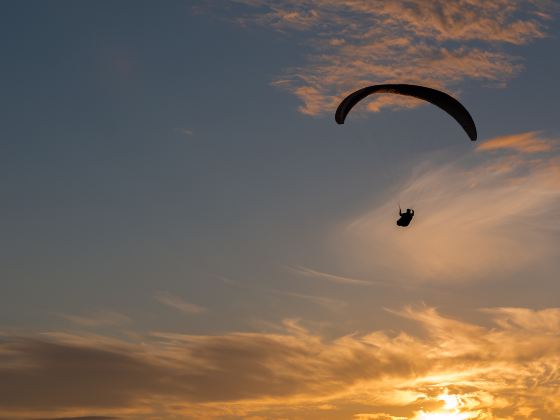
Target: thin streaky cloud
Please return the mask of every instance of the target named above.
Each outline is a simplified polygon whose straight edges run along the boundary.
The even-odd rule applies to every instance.
[[[227,276],[222,275],[218,274],[213,274],[212,276],[227,285],[234,286],[240,286],[240,282]]]
[[[160,303],[184,313],[191,314],[198,314],[206,312],[207,308],[196,304],[185,301],[184,299],[178,296],[165,291],[160,291],[155,294],[155,299]]]
[[[540,132],[536,131],[522,133],[502,136],[500,136],[480,143],[476,148],[477,151],[510,150],[528,154],[546,152],[551,151],[554,146],[553,142],[549,139],[543,138]]]
[[[348,284],[365,286],[382,285],[386,285],[385,283],[376,281],[371,281],[353,278],[320,271],[302,266],[286,266],[287,269],[303,276],[311,278],[320,279],[334,283],[343,284]]]
[[[311,295],[305,294],[286,291],[275,290],[271,290],[272,293],[283,296],[306,300],[325,307],[329,309],[340,309],[346,306],[348,304],[343,301],[322,296]]]
[[[551,308],[535,311],[526,308],[510,307],[499,307],[497,308],[483,308],[479,311],[492,315],[494,321],[500,328],[507,329],[519,328],[528,330],[532,329],[541,332],[546,332],[554,334],[560,332],[560,308]]]

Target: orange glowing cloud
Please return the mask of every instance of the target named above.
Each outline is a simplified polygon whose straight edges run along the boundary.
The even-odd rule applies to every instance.
[[[506,150],[513,150],[522,153],[534,153],[547,152],[553,149],[552,141],[542,138],[539,132],[533,131],[524,133],[497,137],[487,141],[482,142],[477,146],[476,150],[481,151]]]
[[[521,70],[520,59],[503,52],[502,44],[521,45],[545,36],[545,23],[551,16],[551,5],[545,2],[502,0],[497,1],[469,0],[448,1],[442,0],[349,1],[343,0],[281,0],[272,2],[265,0],[237,0],[251,8],[254,13],[239,19],[244,26],[254,23],[284,31],[299,31],[310,36],[308,43],[315,52],[310,55],[306,65],[286,70],[273,84],[288,90],[301,100],[300,112],[311,116],[334,110],[338,101],[348,93],[367,84],[386,83],[419,83],[457,93],[457,86],[466,79],[486,80],[501,85]],[[405,102],[393,96],[381,95],[372,99],[367,110],[376,111],[384,107],[418,106],[419,102]],[[472,41],[477,41],[478,46],[474,46]]]
[[[80,334],[2,335],[0,339],[0,416],[12,419],[101,416],[128,419],[241,417],[246,418],[325,418],[325,411],[339,418],[374,419],[437,419],[442,418],[475,419],[519,418],[520,413],[528,413],[537,418],[551,418],[560,411],[560,337],[557,327],[560,323],[560,308],[537,311],[521,308],[492,308],[484,310],[495,325],[486,327],[444,316],[431,307],[408,307],[393,313],[416,322],[422,333],[376,331],[326,339],[288,321],[280,333],[232,333],[220,335],[193,335],[158,333],[136,336],[135,341]]]

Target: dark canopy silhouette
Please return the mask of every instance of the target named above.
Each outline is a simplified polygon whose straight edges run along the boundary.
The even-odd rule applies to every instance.
[[[391,93],[410,96],[430,102],[445,111],[455,119],[464,129],[472,141],[477,140],[477,132],[475,124],[471,116],[465,107],[458,101],[449,95],[441,91],[423,86],[407,84],[383,84],[366,87],[358,90],[349,95],[341,102],[336,111],[335,117],[337,124],[343,124],[347,115],[354,106],[360,101],[371,94],[378,93]]]

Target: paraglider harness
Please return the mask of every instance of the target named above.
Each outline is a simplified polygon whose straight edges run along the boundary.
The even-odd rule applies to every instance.
[[[414,210],[409,209],[404,213],[403,213],[399,203],[399,214],[400,218],[397,220],[396,224],[401,227],[407,227],[410,223],[414,215]]]

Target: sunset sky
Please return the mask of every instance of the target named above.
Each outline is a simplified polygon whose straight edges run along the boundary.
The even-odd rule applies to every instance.
[[[557,0],[119,0],[5,0],[0,3],[0,105],[2,113],[0,167],[0,420],[176,420],[180,419],[477,420],[560,419],[560,8]],[[376,95],[354,107],[343,126],[334,121],[335,106],[351,91],[377,83],[415,83],[443,90],[462,101],[478,127],[478,142],[471,142],[458,123],[436,106],[390,94]],[[396,227],[399,206],[415,208],[416,216],[408,229]]]

